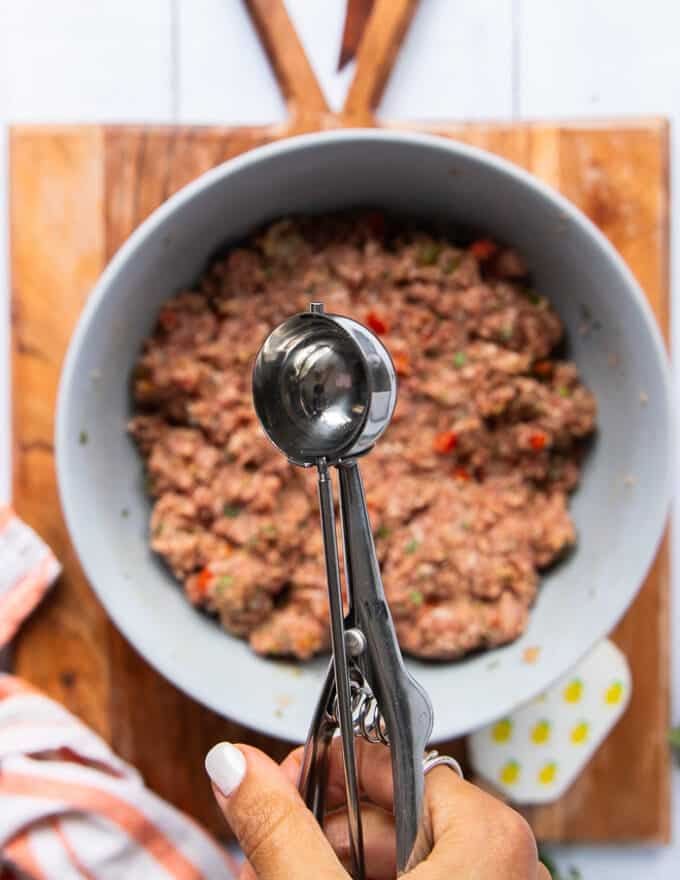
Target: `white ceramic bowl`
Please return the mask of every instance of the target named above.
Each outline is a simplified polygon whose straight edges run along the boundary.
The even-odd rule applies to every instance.
[[[119,628],[152,665],[184,691],[221,713],[254,728],[293,741],[304,739],[327,660],[299,667],[260,658],[190,606],[177,585],[147,547],[149,504],[143,489],[141,461],[125,430],[130,411],[128,379],[143,338],[150,331],[161,303],[182,286],[194,281],[217,246],[239,238],[263,222],[289,213],[327,211],[358,204],[373,205],[422,218],[461,222],[518,247],[528,260],[540,290],[550,298],[567,327],[571,356],[599,400],[599,433],[571,506],[579,534],[579,549],[544,579],[526,634],[511,645],[454,663],[430,664],[410,661],[412,671],[428,690],[435,708],[435,740],[468,732],[523,703],[560,676],[616,624],[641,586],[664,526],[670,489],[669,390],[667,364],[660,336],[645,298],[618,254],[592,224],[559,195],[515,167],[487,153],[438,138],[407,133],[358,130],[304,136],[254,150],[207,173],[166,202],[131,237],[108,266],[88,302],[70,346],[61,382],[57,419],[57,466],[62,503],[75,548],[96,592]],[[585,305],[601,329],[585,336],[577,332]],[[521,661],[527,645],[541,647],[536,664]],[[86,446],[78,441],[83,429],[90,437]],[[625,476],[635,476],[635,485],[626,485]]]

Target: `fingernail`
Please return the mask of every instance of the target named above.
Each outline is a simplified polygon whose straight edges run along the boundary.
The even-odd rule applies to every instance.
[[[222,742],[215,745],[207,754],[205,760],[205,768],[211,780],[225,796],[231,795],[243,780],[246,769],[246,763],[244,755],[234,746],[228,742]]]

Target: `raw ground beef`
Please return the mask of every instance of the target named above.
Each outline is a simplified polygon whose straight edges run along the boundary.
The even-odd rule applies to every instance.
[[[165,304],[138,360],[133,379],[135,415],[129,427],[146,462],[149,492],[154,500],[150,543],[184,585],[189,601],[217,615],[227,631],[247,639],[257,653],[308,658],[328,648],[328,613],[315,474],[292,466],[265,440],[251,401],[251,369],[260,344],[276,325],[320,298],[329,312],[352,316],[379,334],[391,353],[400,378],[399,397],[392,425],[361,465],[385,586],[403,650],[422,657],[448,659],[514,639],[523,631],[538,586],[539,574],[576,542],[567,506],[568,493],[578,484],[584,439],[595,430],[596,402],[571,363],[555,357],[564,329],[545,296],[532,289],[521,255],[483,239],[463,246],[372,212],[285,220],[273,223],[215,261],[193,289],[181,292]]]

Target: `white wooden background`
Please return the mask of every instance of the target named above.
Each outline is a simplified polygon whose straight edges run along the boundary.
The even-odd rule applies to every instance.
[[[540,119],[606,117],[635,114],[662,114],[680,122],[680,4],[673,0],[422,0],[380,109],[386,117],[409,119]],[[284,106],[240,0],[0,0],[0,126],[13,122],[115,122],[260,123],[282,118]],[[675,809],[673,848],[562,848],[559,853],[562,865],[577,864],[586,880],[666,880],[680,876],[680,810]],[[334,73],[346,0],[287,0],[287,5],[331,104],[338,105],[352,72]],[[9,498],[8,289],[6,242],[6,138],[4,129],[0,138],[0,500]],[[680,722],[680,647],[674,651],[675,720]],[[680,576],[675,576],[674,638],[680,643]],[[673,267],[677,279],[680,256],[680,225],[673,233]],[[680,310],[675,310],[674,339],[680,339]],[[680,164],[680,140],[673,149],[675,168]],[[675,771],[676,804],[680,795],[680,770]],[[677,217],[680,195],[673,198]]]

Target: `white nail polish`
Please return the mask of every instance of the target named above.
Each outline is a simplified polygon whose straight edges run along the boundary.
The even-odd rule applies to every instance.
[[[243,780],[246,769],[246,762],[242,753],[229,742],[222,742],[215,745],[207,754],[205,760],[205,768],[212,781],[226,797],[231,795]]]

